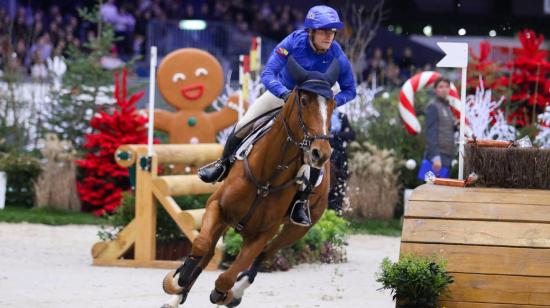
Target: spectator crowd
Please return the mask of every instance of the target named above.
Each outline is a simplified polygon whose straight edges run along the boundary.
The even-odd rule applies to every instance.
[[[225,1],[207,0],[105,0],[100,7],[101,18],[112,26],[115,33],[119,38],[112,50],[113,56],[126,60],[134,56],[143,56],[145,52],[148,25],[151,20],[165,21],[170,20],[195,19],[226,22],[235,25],[241,34],[256,34],[278,42],[292,31],[303,27],[304,11],[275,1],[229,0]],[[56,1],[52,2],[58,4],[45,4],[39,1],[30,1],[28,5],[18,7],[13,17],[4,9],[0,7],[0,68],[9,63],[12,69],[40,78],[47,74],[45,59],[56,56],[67,56],[68,45],[79,47],[96,35],[97,26],[78,16],[77,8],[89,7],[96,2],[92,0],[76,0],[69,5]],[[414,59],[410,48],[405,48],[402,55],[396,56],[391,48],[384,50],[377,48],[354,63],[354,70],[357,79],[376,83],[389,88],[400,86],[414,71]]]

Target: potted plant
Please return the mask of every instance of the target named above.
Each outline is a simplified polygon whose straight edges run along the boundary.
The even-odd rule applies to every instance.
[[[385,257],[380,267],[380,271],[377,275],[377,282],[382,284],[382,289],[390,289],[393,296],[393,299],[397,301],[397,307],[402,308],[436,308],[439,297],[448,291],[448,285],[453,282],[452,276],[448,274],[445,268],[446,262],[433,256],[430,257],[408,254],[401,257],[399,261],[395,263]]]

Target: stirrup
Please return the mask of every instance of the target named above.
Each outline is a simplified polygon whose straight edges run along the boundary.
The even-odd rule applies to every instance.
[[[298,199],[292,204],[292,209],[290,213],[289,218],[291,222],[292,223],[299,226],[306,227],[310,227],[312,224],[310,210],[309,205],[309,201],[308,199],[302,200],[303,199]],[[294,220],[292,216],[293,216],[294,211],[299,207],[305,207],[304,212],[305,216],[307,217],[308,223],[301,223]]]

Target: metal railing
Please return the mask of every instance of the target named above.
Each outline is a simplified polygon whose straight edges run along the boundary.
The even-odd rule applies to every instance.
[[[180,48],[189,47],[197,48],[205,50],[214,55],[221,63],[225,73],[230,71],[234,72],[231,79],[236,80],[238,76],[239,55],[244,54],[248,54],[251,46],[252,34],[247,32],[240,31],[233,23],[213,22],[206,21],[206,28],[203,30],[182,30],[179,26],[180,21],[172,20],[168,21],[151,21],[148,26],[147,41],[147,60],[148,62],[150,46],[157,46],[159,60],[172,51]],[[266,62],[277,42],[262,37],[262,63]]]

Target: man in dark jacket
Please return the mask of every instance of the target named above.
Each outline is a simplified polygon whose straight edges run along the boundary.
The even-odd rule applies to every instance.
[[[439,177],[449,177],[449,172],[451,168],[452,161],[456,153],[455,134],[456,128],[455,121],[449,103],[448,99],[450,88],[450,80],[441,77],[436,80],[434,84],[436,97],[432,99],[425,109],[425,127],[426,147],[423,165],[427,161],[432,163],[432,171]]]
[[[342,206],[343,200],[346,194],[347,186],[347,180],[349,176],[348,169],[348,164],[346,148],[348,142],[355,140],[356,135],[352,127],[350,126],[349,121],[346,115],[335,110],[334,111],[331,120],[331,136],[330,143],[333,150],[331,158],[331,188],[329,194],[329,208],[335,211],[340,215],[342,214]]]

